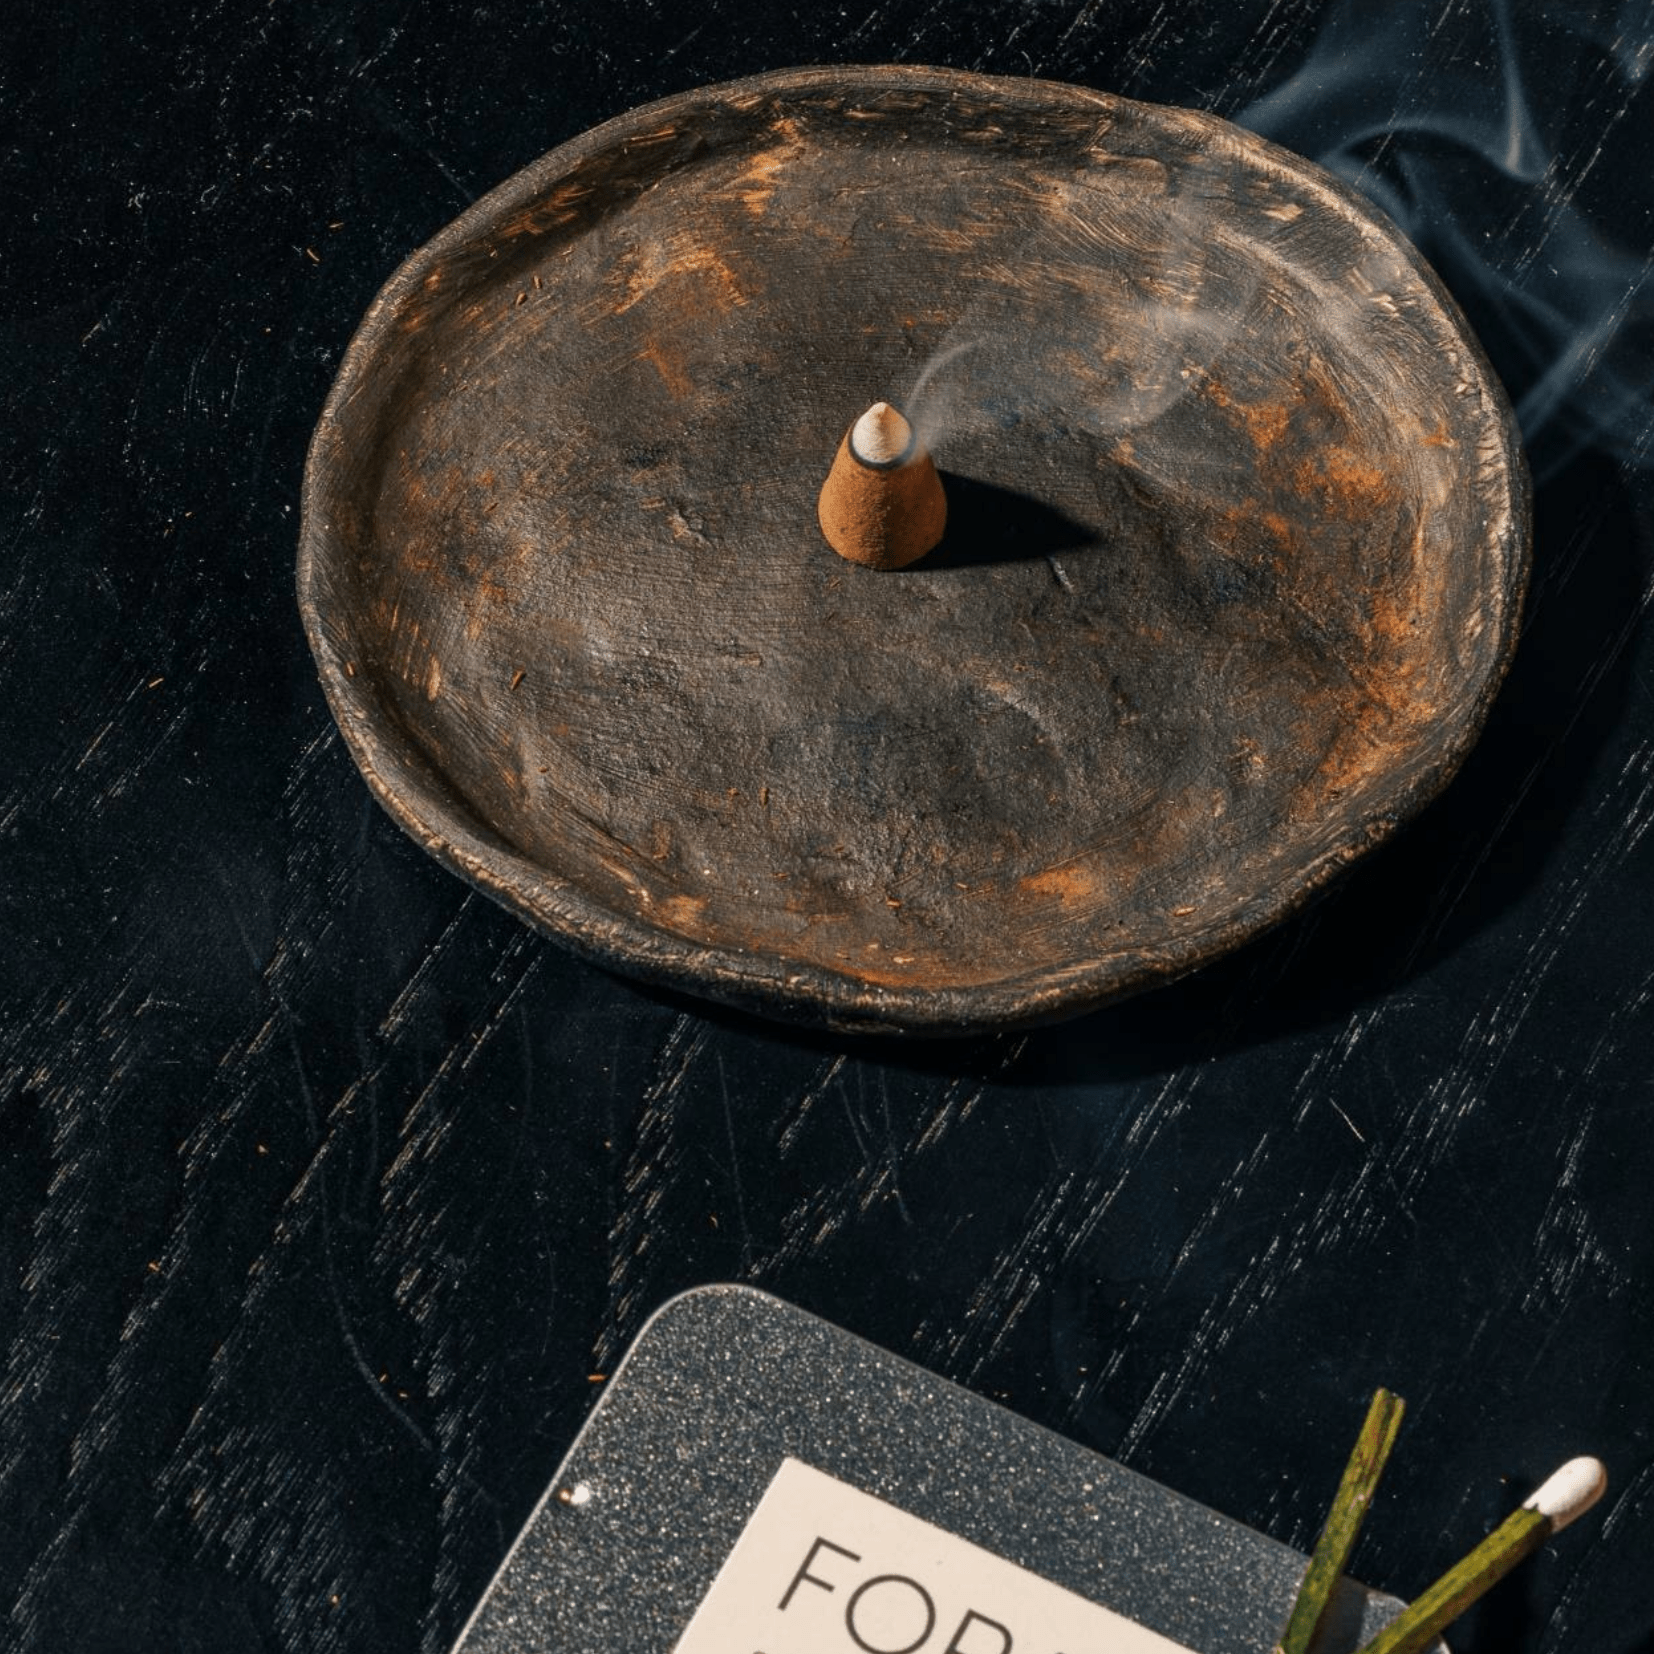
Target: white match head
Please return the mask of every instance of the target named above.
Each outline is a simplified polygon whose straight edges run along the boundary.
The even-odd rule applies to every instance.
[[[1594,1505],[1606,1489],[1607,1475],[1605,1466],[1597,1458],[1585,1456],[1570,1460],[1549,1477],[1524,1503],[1524,1508],[1537,1510],[1551,1521],[1554,1530],[1560,1530]]]
[[[851,431],[850,442],[855,455],[866,464],[880,466],[892,465],[906,456],[913,442],[912,428],[902,414],[888,403],[881,401],[873,405],[860,417]]]

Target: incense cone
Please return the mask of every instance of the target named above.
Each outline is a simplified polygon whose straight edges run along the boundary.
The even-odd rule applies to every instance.
[[[883,401],[868,409],[843,438],[818,500],[818,516],[824,534],[835,551],[848,560],[883,571],[904,567],[926,554],[941,540],[946,522],[946,498],[930,454],[921,449],[907,419]]]

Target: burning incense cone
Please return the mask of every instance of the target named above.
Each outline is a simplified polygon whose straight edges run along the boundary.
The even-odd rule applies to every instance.
[[[931,457],[919,447],[909,422],[891,405],[881,402],[868,409],[844,437],[818,499],[818,516],[823,532],[835,551],[850,561],[884,571],[904,567],[934,548],[942,537],[946,522],[946,498]]]
[[[1556,1472],[1514,1513],[1358,1652],[1362,1654],[1422,1654],[1448,1624],[1530,1553],[1596,1503],[1606,1486],[1606,1471],[1600,1461],[1588,1457],[1571,1460]]]

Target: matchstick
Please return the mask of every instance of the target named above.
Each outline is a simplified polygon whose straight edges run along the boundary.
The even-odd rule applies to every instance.
[[[1306,1654],[1322,1622],[1366,1516],[1378,1482],[1395,1441],[1405,1408],[1404,1401],[1382,1387],[1375,1393],[1297,1595],[1287,1625],[1275,1647],[1274,1654]]]
[[[1432,1585],[1414,1603],[1360,1649],[1358,1654],[1421,1654],[1443,1629],[1545,1540],[1590,1508],[1606,1488],[1606,1469],[1593,1457],[1580,1457],[1565,1463],[1516,1511],[1470,1553]]]

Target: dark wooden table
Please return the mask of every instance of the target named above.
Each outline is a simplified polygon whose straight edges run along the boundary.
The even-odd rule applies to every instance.
[[[0,1641],[33,1654],[243,1649],[443,1654],[640,1320],[674,1290],[712,1278],[754,1281],[1287,1541],[1311,1541],[1371,1389],[1388,1383],[1412,1408],[1355,1571],[1398,1594],[1415,1593],[1566,1456],[1596,1451],[1614,1476],[1607,1504],[1486,1600],[1452,1639],[1465,1654],[1651,1654],[1654,1632],[1654,653],[1644,621],[1654,585],[1654,19],[1643,6],[986,3],[915,0],[799,12],[746,3],[464,7],[153,4],[131,18],[28,0],[0,21],[0,179],[7,225],[0,388],[0,901],[0,1345]],[[1519,408],[1536,478],[1536,569],[1523,645],[1481,744],[1442,801],[1314,909],[1195,980],[1039,1034],[904,1046],[799,1034],[626,985],[543,942],[424,858],[372,804],[327,716],[294,610],[292,566],[303,448],[353,325],[393,265],[485,189],[595,121],[657,95],[790,62],[895,60],[1047,76],[1224,113],[1332,166],[1403,223],[1464,306]]]

